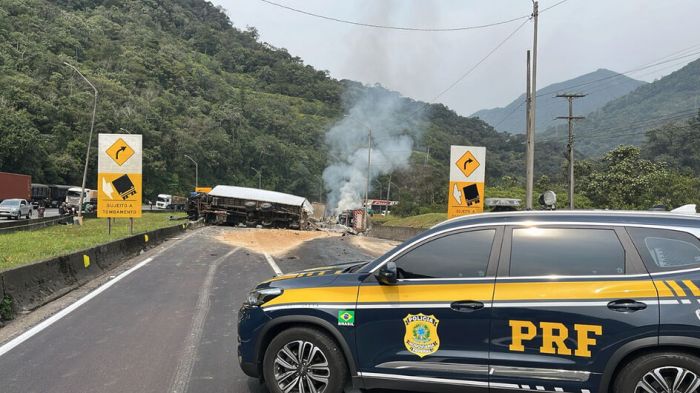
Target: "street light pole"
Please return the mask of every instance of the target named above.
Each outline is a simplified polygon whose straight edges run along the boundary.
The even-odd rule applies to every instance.
[[[262,168],[261,166],[260,170],[259,170],[255,168],[251,167],[251,169],[255,171],[257,173],[259,180],[258,184],[258,188],[260,189],[262,188],[261,186]]]
[[[64,64],[70,67],[76,72],[91,86],[94,91],[94,100],[91,124],[90,129],[88,144],[87,143],[85,162],[81,188],[81,194],[79,202],[78,213],[78,221],[81,226],[82,224],[82,209],[84,201],[86,179],[89,160],[89,156],[92,136],[93,132],[96,113],[96,105],[97,101],[98,91],[94,85],[75,67],[68,62],[64,62]]]
[[[365,195],[365,214],[364,227],[365,231],[368,230],[368,224],[369,208],[367,205],[368,201],[370,181],[371,175],[371,161],[372,139],[372,130],[368,126],[368,162],[367,175]]]
[[[195,191],[198,187],[198,164],[193,158],[186,154],[184,156],[194,163],[195,167]]]

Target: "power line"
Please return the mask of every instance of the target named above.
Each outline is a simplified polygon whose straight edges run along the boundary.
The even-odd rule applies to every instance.
[[[690,119],[697,112],[697,108],[693,108],[675,112],[662,116],[637,122],[633,122],[626,125],[603,129],[598,128],[581,136],[587,140],[603,138],[615,138],[619,136],[636,135],[640,135],[646,133],[649,129],[636,130],[635,132],[611,135],[612,132],[629,130],[631,128],[637,128],[650,126],[655,127],[661,126],[676,121]],[[559,141],[565,137],[557,135],[546,138],[539,139],[543,142],[548,142]]]
[[[448,32],[474,30],[493,27],[506,24],[525,19],[529,19],[531,15],[526,15],[502,21],[480,25],[458,27],[446,28],[424,28],[401,26],[395,26],[374,24],[348,20],[314,13],[268,0],[259,0],[268,4],[302,14],[330,21],[358,26],[381,29],[390,30],[429,32]],[[568,0],[564,0],[548,8],[552,8]]]
[[[480,60],[473,66],[470,68],[455,81],[451,84],[445,89],[435,96],[431,101],[435,101],[453,88],[469,75],[484,62],[511,38],[531,19],[528,18],[514,30],[502,41],[495,47],[484,57]]]

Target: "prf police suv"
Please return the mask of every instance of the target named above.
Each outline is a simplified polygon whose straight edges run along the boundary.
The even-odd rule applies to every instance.
[[[239,315],[239,361],[246,374],[264,379],[271,393],[339,393],[350,383],[358,388],[387,388],[408,391],[511,391],[597,393],[691,393],[700,391],[700,217],[669,213],[580,212],[527,212],[487,214],[450,220],[435,227],[369,263],[312,270],[281,276],[258,285],[248,298]]]

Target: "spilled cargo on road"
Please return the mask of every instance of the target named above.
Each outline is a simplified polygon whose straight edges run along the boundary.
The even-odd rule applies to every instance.
[[[192,196],[188,202],[188,213],[192,219],[204,218],[205,222],[211,224],[241,225],[249,227],[256,227],[300,229],[305,230],[310,228],[309,218],[313,216],[313,208],[310,202],[304,197],[272,191],[245,187],[219,185],[215,187],[208,193],[199,193]]]

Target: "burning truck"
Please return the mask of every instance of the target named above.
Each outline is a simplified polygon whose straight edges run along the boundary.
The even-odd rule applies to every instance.
[[[310,202],[304,197],[267,190],[243,187],[220,185],[215,187],[208,193],[195,194],[188,201],[188,213],[193,219],[204,218],[205,222],[212,224],[243,225],[250,227],[255,227],[259,226],[271,228],[310,229],[309,218],[313,216],[313,208]]]

